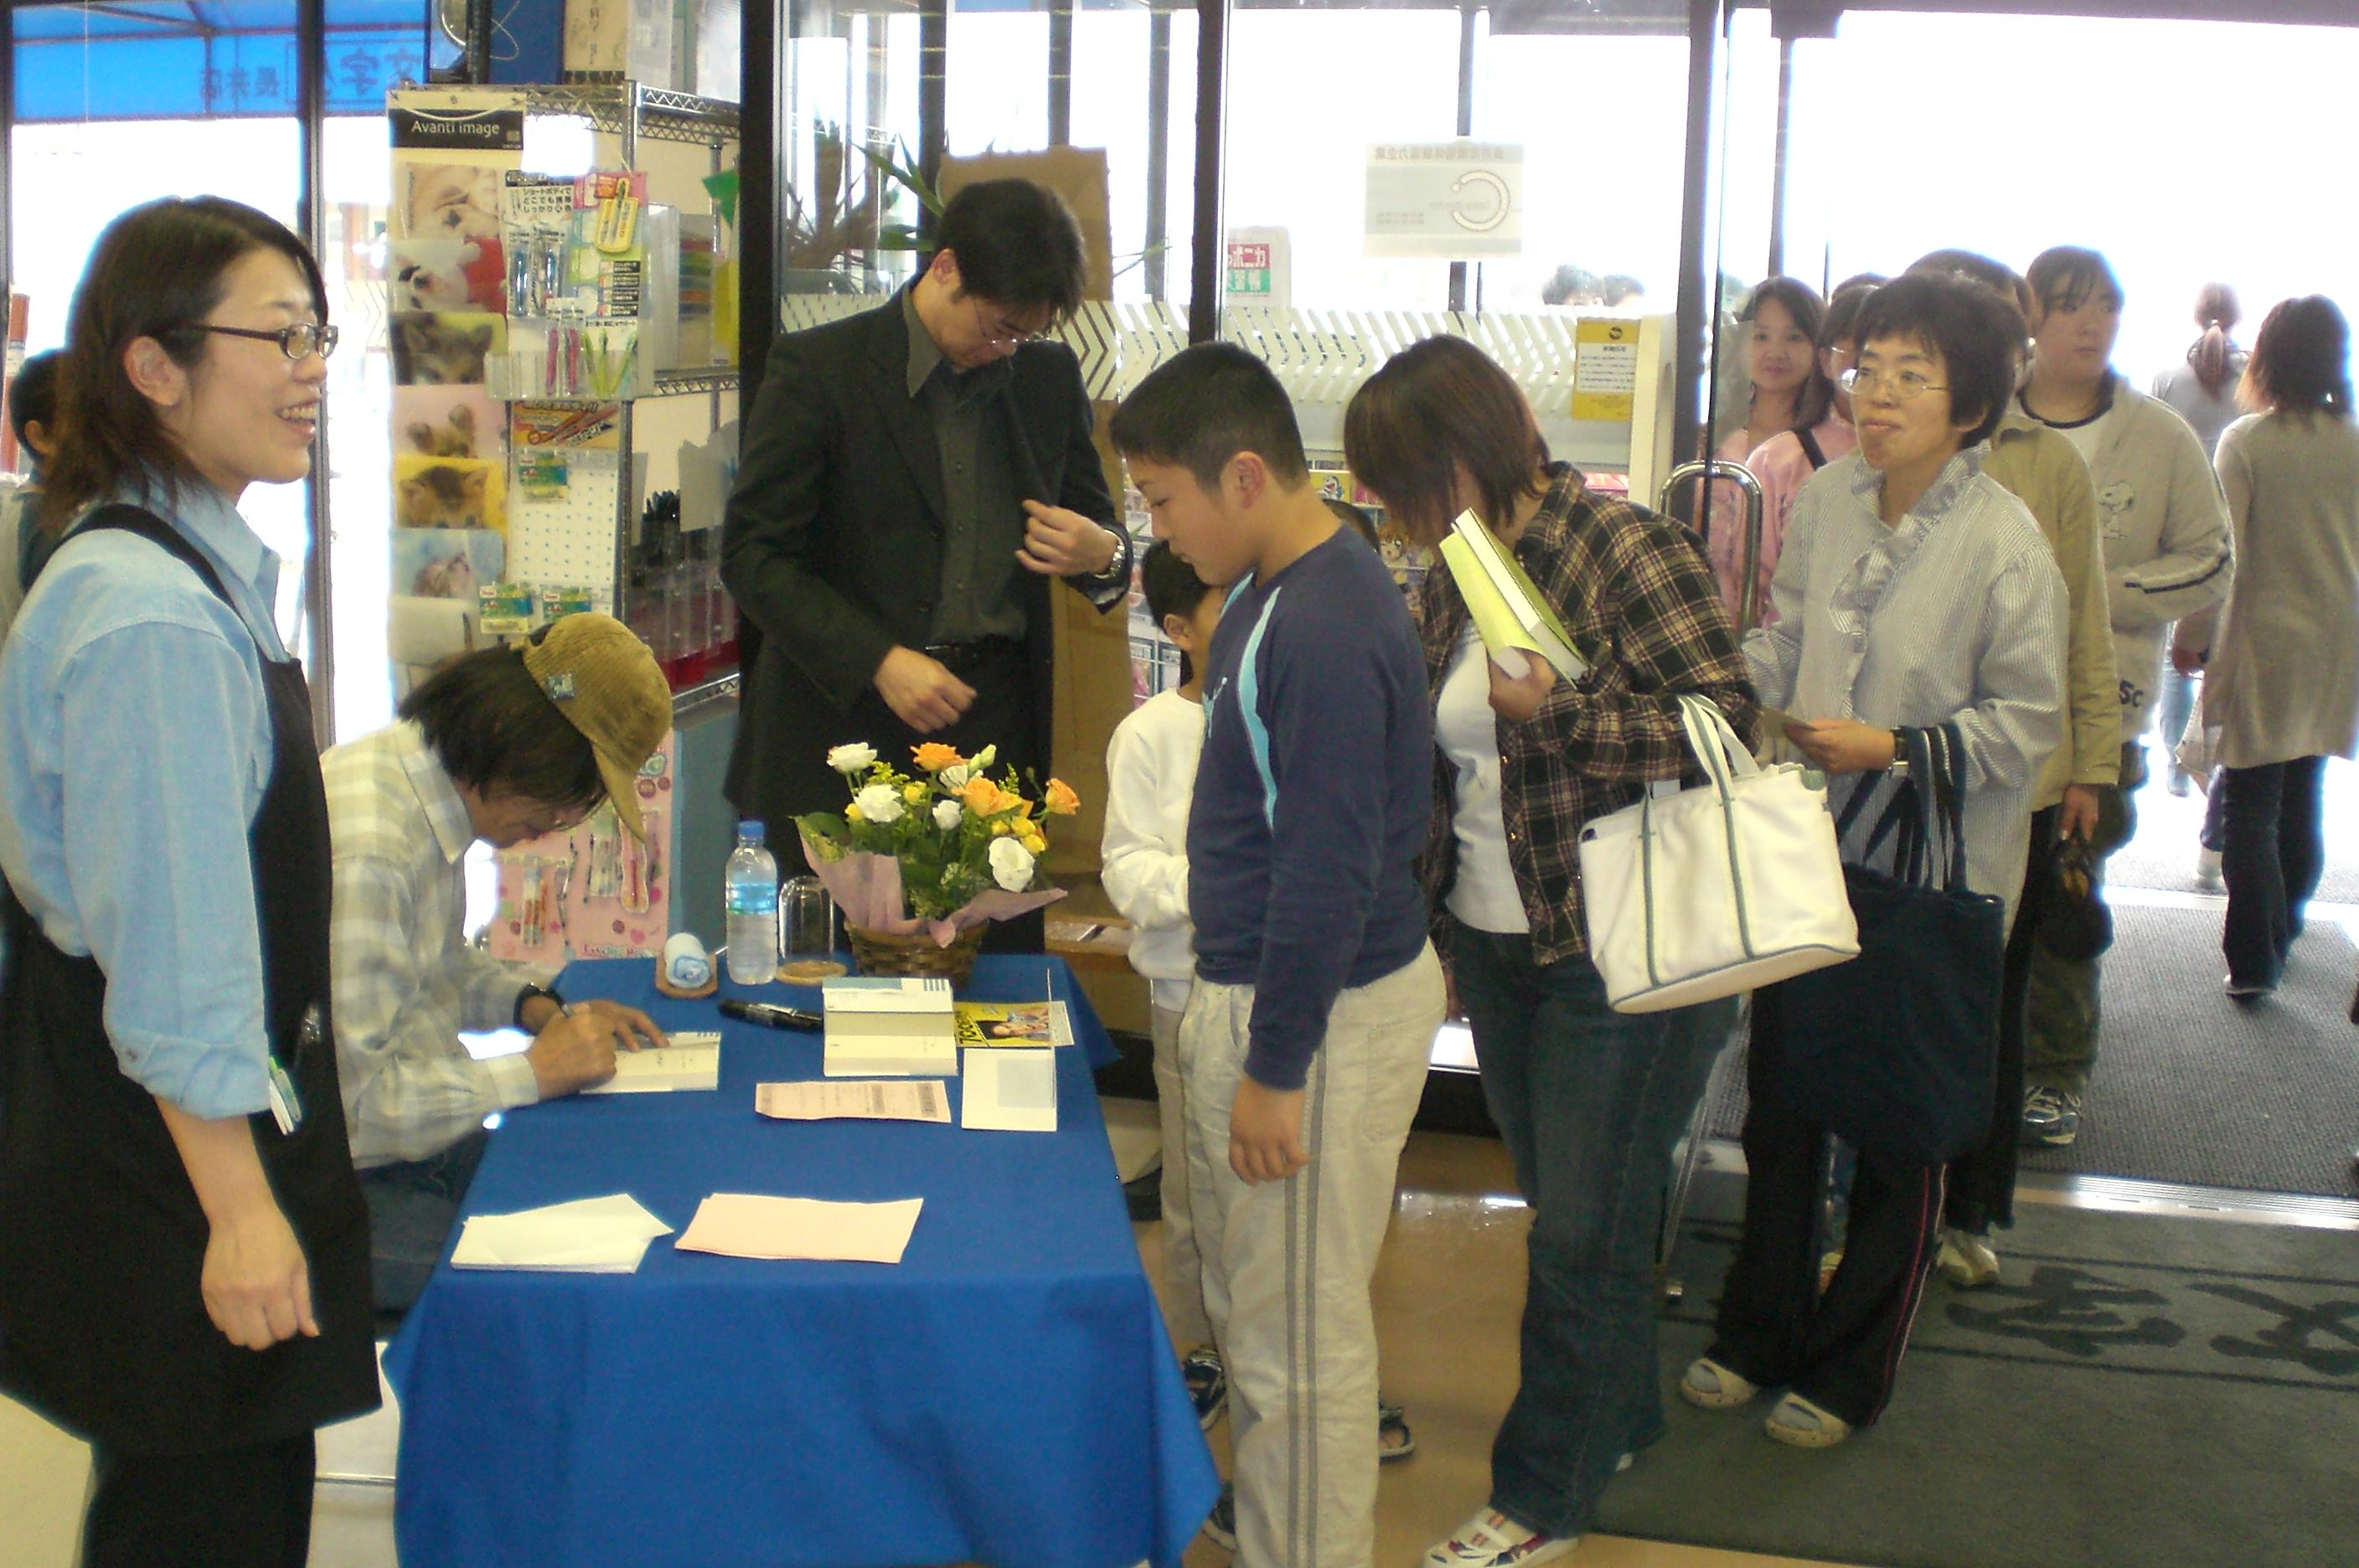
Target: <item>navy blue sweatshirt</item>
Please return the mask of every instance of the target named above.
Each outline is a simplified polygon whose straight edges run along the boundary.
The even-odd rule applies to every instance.
[[[1282,1090],[1301,1086],[1339,991],[1373,983],[1415,959],[1427,942],[1427,915],[1411,864],[1422,846],[1430,808],[1432,739],[1423,656],[1402,595],[1375,550],[1343,529],[1266,582],[1249,578],[1232,592],[1208,652],[1204,687],[1207,731],[1193,796],[1187,841],[1199,975],[1218,984],[1256,986],[1245,1072],[1259,1083]]]

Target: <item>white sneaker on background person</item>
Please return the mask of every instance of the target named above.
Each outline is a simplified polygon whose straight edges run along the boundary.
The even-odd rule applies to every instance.
[[[2220,891],[2223,887],[2221,852],[2199,847],[2195,868],[2195,878],[2198,887],[2206,891]]]

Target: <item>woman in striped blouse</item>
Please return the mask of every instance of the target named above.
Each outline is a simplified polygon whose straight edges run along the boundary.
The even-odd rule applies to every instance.
[[[1786,735],[1844,791],[1871,790],[1843,853],[1855,860],[1893,788],[1898,726],[1957,725],[1962,740],[1967,885],[2015,903],[2029,833],[2029,789],[2040,765],[2064,736],[2065,588],[2053,556],[2024,506],[1979,471],[1984,442],[2007,406],[2023,321],[1990,291],[1941,276],[1912,276],[1878,290],[1860,314],[1858,365],[1847,375],[1861,449],[1823,469],[1802,488],[1772,584],[1777,620],[1750,635],[1744,648],[1764,707],[1793,713]],[[1704,1408],[1737,1407],[1769,1385],[1789,1389],[1767,1418],[1768,1435],[1802,1447],[1830,1446],[1882,1413],[1938,1244],[1944,1171],[1862,1149],[1842,1264],[1821,1297],[1816,1236],[1827,1133],[1783,1108],[1784,1061],[1777,987],[1756,996],[1749,1066],[1752,1103],[1743,1138],[1749,1173],[1744,1240],[1723,1291],[1715,1342],[1683,1377],[1682,1396]]]

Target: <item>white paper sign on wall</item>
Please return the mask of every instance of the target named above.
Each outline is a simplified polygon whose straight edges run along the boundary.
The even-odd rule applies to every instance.
[[[1524,150],[1521,145],[1462,138],[1439,143],[1373,145],[1368,153],[1364,254],[1374,256],[1476,259],[1518,255],[1521,251],[1521,194]]]

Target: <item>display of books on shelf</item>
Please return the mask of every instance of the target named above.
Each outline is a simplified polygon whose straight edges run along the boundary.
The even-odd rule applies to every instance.
[[[615,1052],[616,1071],[614,1078],[582,1091],[589,1094],[710,1090],[718,1088],[721,1035],[717,1032],[673,1032],[668,1036],[668,1046]]]
[[[1571,636],[1544,596],[1512,555],[1471,510],[1460,513],[1439,547],[1442,560],[1466,603],[1485,648],[1513,675],[1522,673],[1521,656],[1531,653],[1546,659],[1566,680],[1579,680],[1589,667],[1573,648]]]
[[[1064,1003],[1035,1000],[1031,1002],[958,1002],[955,1007],[959,1044],[965,1047],[1071,1046],[1073,1042],[1071,1023]]]
[[[827,980],[821,987],[823,1017],[823,1073],[830,1077],[922,1076],[949,1077],[959,1074],[957,1025],[951,985],[946,978],[847,976]]]

